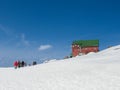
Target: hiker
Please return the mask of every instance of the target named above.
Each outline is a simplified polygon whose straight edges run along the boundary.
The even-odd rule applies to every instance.
[[[35,61],[34,60],[32,65],[36,65],[38,63]]]
[[[24,67],[25,66],[25,62],[23,60],[21,63],[21,67]]]
[[[19,60],[18,62],[18,68],[22,67],[21,66],[21,62]]]
[[[15,60],[14,65],[14,66],[16,70],[18,66],[18,62],[16,61]]]

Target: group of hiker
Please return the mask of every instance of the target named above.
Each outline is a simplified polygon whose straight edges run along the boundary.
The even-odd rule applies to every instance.
[[[22,61],[15,61],[14,64],[14,68],[17,69],[18,68],[27,66],[26,62]],[[35,60],[32,64],[32,65],[36,65],[37,63]],[[31,66],[30,63],[29,66]]]

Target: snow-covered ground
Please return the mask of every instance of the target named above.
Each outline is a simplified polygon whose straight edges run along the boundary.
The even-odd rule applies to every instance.
[[[89,53],[88,55],[80,56],[74,58],[57,61],[54,60],[54,61],[38,65],[29,67],[19,68],[21,69],[7,68],[0,68],[0,90],[120,90],[120,45],[116,46],[111,48],[109,48],[98,53]]]

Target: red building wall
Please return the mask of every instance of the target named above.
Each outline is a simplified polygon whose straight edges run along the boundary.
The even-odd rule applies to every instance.
[[[79,55],[80,51],[80,49],[79,45],[76,45],[72,46],[72,55],[75,56]]]
[[[86,53],[93,52],[98,52],[99,51],[98,47],[94,46],[96,47],[92,46],[94,47],[86,47],[82,48],[81,53],[88,54]]]
[[[90,52],[98,52],[99,50],[99,49],[97,46],[93,47],[95,46],[81,48],[79,45],[73,45],[72,48],[72,52],[73,56],[76,56],[80,54],[80,53],[85,54],[89,53]]]

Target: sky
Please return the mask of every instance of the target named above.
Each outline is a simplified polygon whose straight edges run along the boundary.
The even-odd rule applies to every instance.
[[[120,1],[116,0],[0,0],[0,57],[4,57],[5,59],[2,58],[1,61],[5,63],[5,62],[14,61],[11,59],[6,59],[6,57],[10,58],[19,59],[25,58],[26,59],[30,59],[26,61],[30,61],[35,58],[39,58],[42,60],[55,58],[59,59],[71,54],[71,45],[74,40],[85,40],[98,39],[100,42],[100,50],[102,50],[110,46],[119,45],[120,43],[120,7],[119,5]]]

